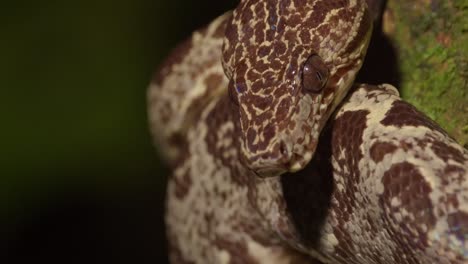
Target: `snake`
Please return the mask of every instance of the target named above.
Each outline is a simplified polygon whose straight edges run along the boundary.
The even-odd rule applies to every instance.
[[[148,89],[148,117],[153,138],[162,157],[172,170],[167,186],[165,220],[170,263],[468,263],[468,151],[451,138],[440,126],[401,98],[396,88],[388,84],[373,85],[355,83],[355,78],[364,60],[374,24],[365,0],[242,0],[235,9],[222,15],[177,46],[156,71]]]

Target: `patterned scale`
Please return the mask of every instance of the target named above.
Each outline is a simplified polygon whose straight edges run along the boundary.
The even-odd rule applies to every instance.
[[[389,85],[352,85],[364,58],[372,29],[372,20],[365,1],[353,0],[242,0],[236,9],[218,18],[205,28],[196,32],[172,52],[157,72],[148,91],[150,125],[156,145],[174,170],[168,184],[166,221],[171,263],[468,263],[468,152],[454,141],[436,124],[399,98],[396,89]]]

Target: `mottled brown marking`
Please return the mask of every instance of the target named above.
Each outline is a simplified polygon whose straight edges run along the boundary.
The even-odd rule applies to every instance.
[[[387,154],[393,153],[398,148],[394,144],[386,142],[385,142],[378,141],[373,144],[372,145],[370,149],[370,157],[377,163],[383,160],[384,156]]]
[[[356,186],[361,183],[361,179],[358,164],[364,155],[360,150],[363,140],[362,136],[366,128],[366,120],[369,112],[365,110],[363,110],[345,112],[333,122],[332,149],[333,156],[339,157],[344,147],[345,153],[354,153],[342,159],[337,159],[338,166],[348,168],[350,175],[341,175],[347,188],[342,192],[336,192],[335,196],[338,201],[346,201],[339,205],[343,207],[336,212],[339,226],[335,229],[335,235],[340,242],[340,246],[337,250],[337,254],[341,256],[350,256],[352,249],[351,238],[348,233],[339,230],[345,230],[346,224],[350,221],[350,217],[356,208]]]
[[[450,232],[455,235],[458,240],[464,241],[467,239],[468,229],[468,213],[462,212],[463,211],[459,211],[455,213],[453,213],[448,215],[447,221],[450,229]]]
[[[223,82],[223,78],[225,77],[218,74],[212,74],[208,76],[207,76],[205,80],[204,79],[205,85],[206,85],[208,90],[213,90],[220,86]]]
[[[286,118],[287,118],[289,108],[290,108],[291,103],[292,103],[290,98],[284,98],[279,104],[276,113],[276,117],[275,115],[276,120],[283,120]]]
[[[443,185],[447,185],[455,183],[456,184],[461,186],[464,180],[466,180],[466,175],[468,175],[467,170],[468,172],[468,168],[466,168],[454,165],[446,165],[442,173],[443,177],[441,177],[441,182]]]
[[[413,127],[421,126],[430,128],[430,129],[438,131],[445,135],[445,132],[436,124],[426,116],[420,112],[413,106],[403,101],[397,100],[392,104],[392,108],[388,111],[385,118],[381,122],[382,125],[387,126],[393,125],[398,127],[409,126],[415,126]]]
[[[362,18],[362,20],[357,32],[358,37],[353,39],[348,45],[346,49],[345,53],[351,52],[358,47],[361,43],[359,40],[365,37],[365,35],[369,33],[368,32],[369,28],[372,28],[372,18],[370,14],[368,9],[365,9],[365,12]]]
[[[172,178],[174,185],[175,190],[174,195],[179,199],[184,199],[189,192],[191,187],[193,183],[192,178],[189,171],[184,170],[182,174],[173,174],[171,178]],[[173,137],[173,145],[178,147],[181,151],[179,156],[175,159],[172,165],[173,167],[177,167],[182,165],[189,158],[190,152],[188,148],[188,145],[184,138],[180,136],[176,137]]]
[[[426,210],[433,207],[429,195],[432,190],[430,186],[426,181],[419,171],[416,166],[408,162],[403,162],[392,165],[384,174],[382,181],[385,189],[380,201],[387,214],[387,222],[399,225],[399,229],[393,229],[394,233],[400,235],[404,241],[400,246],[404,248],[409,246],[417,248],[423,245],[428,247],[427,234],[421,228],[420,224],[423,223],[430,229],[435,225],[436,219],[431,210]],[[411,220],[408,216],[404,216],[401,222],[394,218],[393,213],[401,210],[390,205],[393,198],[398,198],[401,202],[401,208],[403,208],[415,218]],[[419,244],[412,241],[405,241],[407,237],[419,237]],[[415,234],[413,230],[417,230]]]
[[[459,150],[452,147],[443,142],[437,141],[433,141],[431,147],[435,154],[445,162],[447,162],[450,160],[457,161],[455,162],[463,163],[464,158],[462,153]]]

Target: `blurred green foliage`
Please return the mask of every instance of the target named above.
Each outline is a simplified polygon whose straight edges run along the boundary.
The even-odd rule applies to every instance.
[[[398,64],[403,77],[400,87],[402,97],[434,120],[462,145],[468,148],[468,36],[467,32],[468,28],[468,0],[430,1],[416,1],[412,2],[401,0],[389,1],[387,9],[390,14],[388,23],[393,29],[388,32],[393,42],[397,44],[399,53]]]

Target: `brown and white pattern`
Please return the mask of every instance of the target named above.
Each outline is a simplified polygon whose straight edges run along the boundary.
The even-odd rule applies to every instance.
[[[312,157],[320,131],[333,110],[353,83],[355,75],[361,66],[369,41],[372,23],[364,1],[340,1],[318,0],[311,1],[275,0],[245,0],[234,11],[226,30],[226,39],[223,46],[223,65],[230,82],[228,89],[231,96],[238,106],[240,123],[241,149],[242,159],[248,167],[261,176],[276,176],[285,171],[296,171],[304,167]],[[326,85],[304,89],[304,77],[309,61],[311,69],[316,66],[326,68],[328,72],[321,72],[319,78],[328,79]]]
[[[400,99],[395,88],[389,85],[372,86],[363,84],[355,89],[347,100],[339,108],[323,132],[314,158],[306,169],[294,175],[282,175],[281,190],[270,188],[270,192],[284,198],[285,215],[302,237],[297,247],[306,252],[317,254],[327,263],[466,263],[468,259],[468,151],[455,142],[436,124],[410,105]]]
[[[178,156],[180,151],[179,146],[184,139],[184,135],[192,124],[198,122],[199,114],[209,101],[221,94],[225,93],[227,82],[224,72],[221,66],[221,47],[223,42],[226,23],[232,13],[229,12],[213,21],[209,26],[194,33],[192,37],[181,44],[172,52],[157,71],[148,90],[149,119],[156,144],[160,147],[162,156],[172,163]]]
[[[388,85],[355,87],[322,130],[333,111],[349,91],[367,49],[372,23],[364,0],[242,0],[235,10],[220,17],[207,27],[197,32],[173,52],[158,71],[149,89],[149,116],[153,135],[162,152],[174,169],[168,185],[166,219],[171,263],[329,263],[463,263],[468,262],[468,152],[447,136],[443,130],[411,106],[401,101],[395,89]]]

